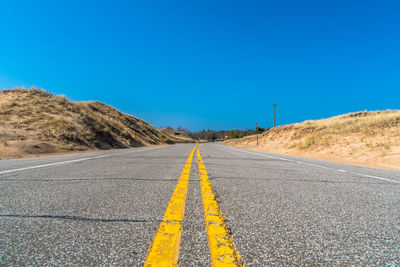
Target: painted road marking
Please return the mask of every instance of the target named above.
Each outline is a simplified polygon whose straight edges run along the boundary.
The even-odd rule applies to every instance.
[[[207,171],[200,154],[200,148],[197,152],[198,170],[202,195],[203,206],[210,253],[211,257],[212,266],[244,266],[244,263],[226,227],[224,218],[221,212],[212,189],[211,183],[210,183]]]
[[[109,157],[117,155],[122,155],[130,153],[134,153],[138,152],[147,151],[155,149],[165,148],[163,147],[152,147],[154,148],[150,148],[138,150],[129,151],[120,153],[116,153],[99,156],[90,157],[72,160],[65,161],[40,165],[33,166],[15,169],[0,171],[0,174],[4,174],[9,173],[33,169],[48,167],[54,166],[61,165],[89,160],[103,158]]]
[[[353,173],[356,175],[362,176],[375,179],[382,180],[395,183],[400,183],[400,181],[390,179],[382,177],[370,175],[359,173]]]
[[[327,167],[322,165],[297,161],[280,157],[264,154],[262,154],[250,151],[242,150],[237,149],[226,146],[224,146],[230,149],[235,151],[240,152],[257,155],[259,156],[277,159],[296,163],[310,166],[314,167],[327,169],[341,172],[345,172],[354,175],[361,176],[374,179],[381,180],[394,183],[399,183],[400,185],[400,181],[384,177],[377,176],[360,173],[357,173],[335,168]]]
[[[191,152],[186,162],[171,198],[164,214],[163,220],[160,224],[151,246],[144,266],[177,266],[179,258],[179,251],[182,232],[182,228],[181,223],[184,218],[186,199],[190,176],[190,172],[193,155],[197,145],[196,145]]]

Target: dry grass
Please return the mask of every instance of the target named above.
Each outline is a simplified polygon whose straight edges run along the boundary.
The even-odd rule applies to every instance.
[[[192,138],[186,134],[186,133],[169,129],[160,129],[159,131],[163,133],[168,136],[170,136],[176,139],[180,140],[180,142],[185,143],[189,142],[193,142],[193,138]]]
[[[174,135],[157,130],[146,122],[131,115],[125,114],[103,103],[91,101],[87,102],[71,102],[64,96],[55,96],[45,91],[33,88],[28,90],[24,89],[6,90],[0,91],[0,159],[26,156],[30,154],[82,150],[117,148],[183,142],[194,142],[191,138],[179,138]]]
[[[236,140],[229,140],[225,142],[228,144],[264,151],[304,156],[371,166],[395,169],[400,169],[400,110],[386,110],[388,111],[361,112],[357,112],[320,120],[312,120],[294,124],[279,127],[269,130],[260,136],[260,143],[257,147],[255,135]]]

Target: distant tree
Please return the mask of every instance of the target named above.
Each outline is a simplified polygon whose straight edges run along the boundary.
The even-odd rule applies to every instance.
[[[191,134],[191,131],[187,128],[180,125],[177,127],[177,131],[183,132],[189,135]]]
[[[239,138],[239,136],[236,130],[231,130],[230,133],[230,137],[233,139]]]
[[[266,131],[266,129],[261,127],[258,127],[257,125],[255,132],[257,133],[261,133],[265,131]]]
[[[216,140],[217,139],[217,135],[215,131],[213,131],[211,135],[211,139],[214,140]]]

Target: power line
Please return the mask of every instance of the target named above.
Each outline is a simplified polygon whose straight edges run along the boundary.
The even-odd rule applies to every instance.
[[[279,105],[277,104],[272,104],[270,105],[274,107],[274,119],[273,128],[275,128],[276,122],[276,107]]]

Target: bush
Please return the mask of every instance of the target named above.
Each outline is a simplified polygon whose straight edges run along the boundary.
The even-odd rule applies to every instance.
[[[260,134],[261,133],[262,133],[266,131],[266,129],[261,127],[257,126],[255,132],[256,133]]]
[[[303,142],[299,143],[298,147],[301,149],[307,149],[314,145],[315,143],[315,137],[313,136],[308,136],[310,137],[306,137]]]

